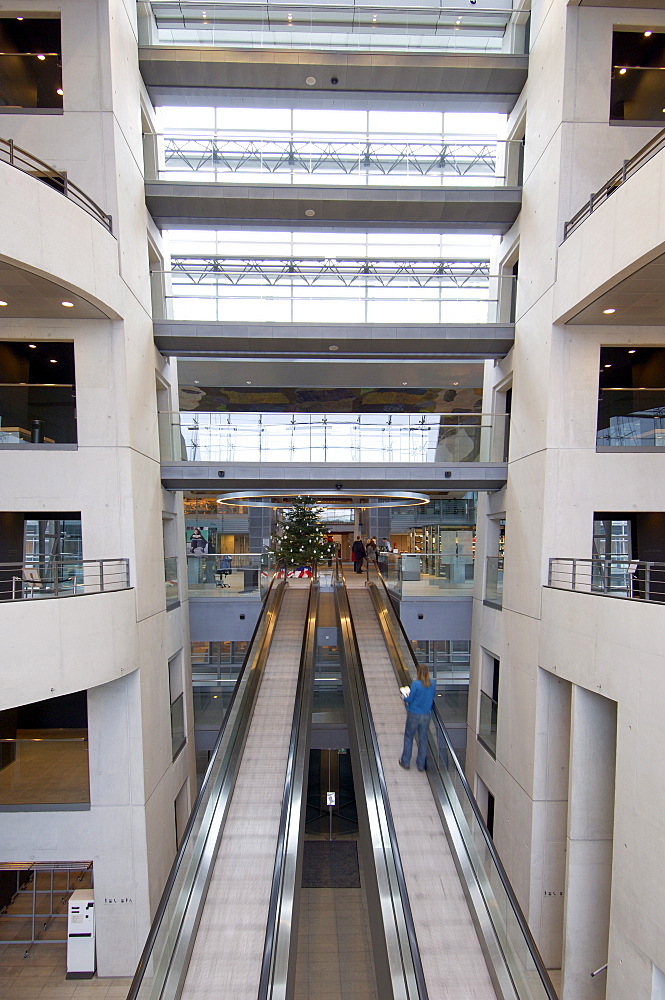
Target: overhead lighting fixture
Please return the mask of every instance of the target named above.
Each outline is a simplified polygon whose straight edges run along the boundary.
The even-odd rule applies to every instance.
[[[246,382],[247,385],[251,385],[253,383],[249,380],[247,381]]]
[[[610,364],[605,364],[604,367],[605,369],[610,368],[613,366]]]
[[[57,88],[56,92],[59,96],[63,96],[63,89],[61,88]]]
[[[458,386],[459,384],[460,383],[456,381],[452,383],[454,386]]]
[[[635,349],[632,349],[628,351],[629,354],[633,354],[637,352],[636,351]]]
[[[57,360],[55,359],[50,359],[50,363],[56,364],[57,362]]]
[[[35,344],[28,344],[28,347],[34,349],[35,349],[37,345]]]
[[[0,307],[3,307],[8,305],[8,302],[4,300],[0,300]],[[34,345],[29,345],[32,346]]]
[[[60,302],[62,306],[68,308],[73,308],[74,304],[73,302],[65,300],[65,301]]]
[[[305,83],[309,86],[314,86],[316,83],[316,78],[312,76],[308,76],[307,78],[306,76]]]
[[[21,16],[17,16],[17,18],[15,18],[19,21],[23,21],[21,20],[25,19]]]
[[[652,31],[650,30],[648,30],[644,32],[644,37],[649,37],[652,35]]]
[[[620,75],[622,75],[626,74],[627,70],[625,67],[622,67],[619,71]]]
[[[613,314],[617,311],[616,310],[615,308],[608,308],[603,310],[603,313],[607,315]]]
[[[407,384],[408,386],[408,382],[404,381],[403,383],[402,381],[402,385],[406,386]]]
[[[37,56],[38,60],[43,61],[46,59],[46,56],[42,54],[38,54]]]
[[[311,209],[306,209],[304,213],[306,217],[310,217],[310,218],[315,216],[315,210]]]
[[[338,350],[339,349],[337,345],[330,345],[329,347],[329,351],[334,352]]]
[[[200,384],[200,380],[194,380],[194,384],[196,385]]]

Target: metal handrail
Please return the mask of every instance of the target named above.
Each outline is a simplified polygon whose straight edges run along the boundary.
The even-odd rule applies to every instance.
[[[290,952],[298,945],[294,938],[294,895],[298,888],[299,860],[302,855],[302,840],[300,831],[306,799],[302,793],[305,781],[313,688],[314,665],[316,649],[316,623],[319,591],[317,582],[313,580],[310,591],[305,638],[302,646],[288,755],[279,829],[258,995],[258,1000],[283,1000],[287,995]],[[294,799],[300,789],[300,808],[294,808]],[[291,919],[284,919],[284,912],[290,905]],[[289,902],[285,905],[285,895]]]
[[[638,599],[654,603],[665,603],[665,561],[634,559],[627,555],[608,556],[595,556],[591,558],[561,557],[550,558],[547,587],[557,589],[628,600]]]
[[[4,578],[4,582],[11,585],[12,592],[10,597],[0,596],[0,602],[23,599],[25,590],[32,598],[37,592],[41,599],[49,599],[76,596],[85,596],[96,593],[113,592],[130,588],[129,558],[105,559],[83,559],[73,556],[66,558],[55,559],[48,557],[28,556],[21,562],[0,562],[0,579]],[[26,571],[36,571],[38,576],[32,580],[26,575]],[[80,569],[82,579],[77,574]]]
[[[564,235],[563,242],[591,213],[631,176],[635,173],[665,147],[665,130],[662,130],[644,146],[632,157],[623,161],[622,167],[597,191],[591,194],[588,201],[564,226]]]
[[[56,169],[15,144],[13,139],[8,140],[0,138],[0,159],[12,166],[46,183],[53,187],[52,181],[57,180],[60,186],[55,189],[84,210],[99,222],[112,234],[112,217],[106,213],[81,189],[68,179],[67,173]]]
[[[345,658],[354,664],[359,696],[363,699],[360,704],[368,730],[372,751],[366,758],[374,763],[380,791],[382,807],[390,845],[390,854],[394,865],[408,945],[408,951],[412,964],[412,971],[404,968],[404,951],[400,948],[405,984],[407,991],[409,970],[415,979],[415,986],[419,1000],[428,1000],[428,994],[406,882],[379,748],[378,740],[370,707],[369,696],[363,671],[356,632],[350,608],[342,561],[337,558],[335,567],[336,591],[340,621],[344,610],[350,633],[349,639],[342,638]],[[399,915],[393,910],[396,925]],[[340,634],[344,637],[344,629],[340,627]]]
[[[447,752],[456,772],[483,837],[487,849],[490,855],[536,969],[549,1000],[559,1000],[537,946],[497,851],[484,819],[456,754],[436,705],[433,705],[432,714],[439,734],[444,740]],[[401,633],[405,647],[408,651],[414,668],[417,670],[418,661],[402,622],[396,613],[388,590],[379,569],[376,569],[384,590],[384,597],[389,613],[389,624]],[[404,680],[409,676],[404,665]]]
[[[254,672],[256,688],[260,671],[256,668],[259,663],[264,663],[271,636],[269,613],[274,611],[273,622],[280,605],[284,589],[283,583],[278,582],[275,587],[276,574],[272,580],[252,636],[228,706],[218,733],[203,780],[188,821],[178,850],[168,877],[127,996],[127,1000],[137,1000],[142,982],[152,958],[152,952],[178,875],[196,822],[198,813],[203,804],[217,764],[217,756],[221,749],[232,714],[236,706],[236,700],[246,672]],[[217,774],[216,778],[223,783],[226,775]],[[255,649],[255,644],[262,631],[260,646]]]

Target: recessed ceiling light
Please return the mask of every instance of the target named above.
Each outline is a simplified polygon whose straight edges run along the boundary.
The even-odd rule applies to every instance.
[[[316,213],[315,214],[315,210],[311,209],[306,209],[304,214],[308,217],[314,217]]]
[[[74,303],[66,300],[61,302],[62,307],[71,308],[74,306]]]
[[[63,96],[63,89],[61,88],[57,88],[56,92],[59,96]]]
[[[7,301],[3,300],[0,300],[0,306],[6,306],[8,305]]]
[[[316,83],[316,78],[312,76],[307,76],[309,77],[306,77],[305,81],[308,86],[314,86]]]
[[[619,71],[620,75],[622,75],[626,74],[627,70],[625,67],[622,67]]]
[[[247,385],[251,385],[253,383],[249,380],[247,381],[246,382]]]
[[[55,359],[50,359],[50,363],[54,363],[53,364],[57,363],[57,360]]]
[[[333,351],[334,352],[338,350],[339,349],[337,345],[330,345],[329,347],[329,351]]]
[[[35,349],[37,345],[35,344],[28,344],[28,347],[31,348]]]
[[[637,352],[636,351],[635,349],[632,349],[628,351],[629,354],[633,354]]]
[[[408,382],[404,381],[403,383],[402,381],[402,385],[406,385],[404,386],[408,385]]]
[[[605,363],[604,368],[610,368],[613,366],[610,364],[606,364]]]
[[[19,21],[23,21],[21,20],[25,19],[21,16],[17,16],[17,18],[15,18]]]
[[[196,385],[200,384],[200,380],[194,380],[194,384]]]
[[[38,54],[37,56],[38,60],[43,61],[46,59],[46,56],[42,54]]]
[[[460,383],[456,381],[452,383],[454,386],[458,386],[459,384]]]
[[[644,37],[649,37],[652,35],[652,31],[650,30],[644,32]]]
[[[613,314],[617,311],[616,310],[615,308],[608,308],[603,310],[603,313],[607,315]]]

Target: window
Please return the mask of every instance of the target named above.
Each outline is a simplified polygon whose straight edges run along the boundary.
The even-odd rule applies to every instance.
[[[663,125],[663,90],[665,86],[665,33],[652,31],[647,24],[644,31],[615,31],[613,35],[612,56],[612,76],[610,100],[610,122],[619,123],[630,121]]]
[[[497,730],[500,660],[484,652],[481,685],[478,735],[478,739],[494,758],[496,755],[496,738]]]
[[[71,443],[77,442],[76,411],[76,391],[74,367],[74,346],[72,342],[36,341],[32,342],[0,341],[0,445]]]
[[[0,112],[15,112],[25,109],[51,109],[62,112],[63,98],[61,37],[59,15],[32,17],[27,13],[19,20],[17,16],[0,18]]]
[[[600,353],[597,434],[597,449],[626,448],[649,450],[665,447],[665,348],[635,348],[626,347],[601,347]]]
[[[172,749],[172,758],[174,761],[186,743],[186,737],[182,661],[182,651],[169,660],[169,682]]]

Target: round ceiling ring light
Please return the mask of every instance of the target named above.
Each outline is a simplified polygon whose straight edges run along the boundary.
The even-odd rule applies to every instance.
[[[315,506],[339,509],[357,508],[374,509],[425,505],[431,501],[427,495],[403,490],[374,490],[371,495],[366,491],[347,489],[337,485],[329,490],[262,490],[240,491],[224,494],[218,498],[217,503],[225,505],[271,508],[286,508],[292,506],[295,497],[312,497]]]

